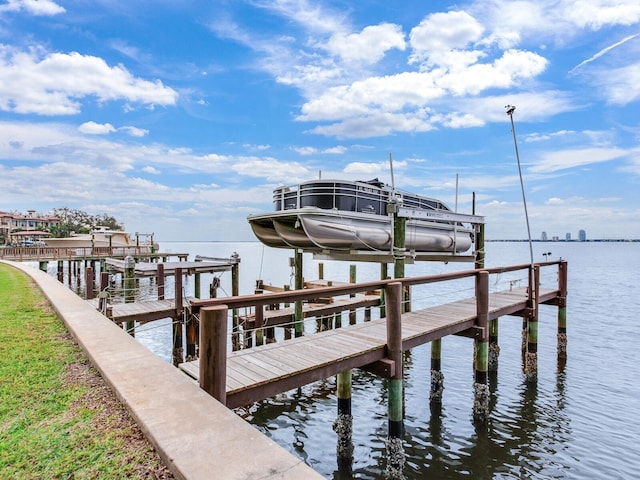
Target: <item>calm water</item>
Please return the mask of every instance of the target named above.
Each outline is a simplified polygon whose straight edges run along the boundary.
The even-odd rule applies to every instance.
[[[407,358],[405,369],[405,424],[404,444],[407,460],[404,472],[407,479],[509,479],[634,479],[640,477],[640,337],[637,326],[640,303],[637,291],[640,284],[640,243],[536,243],[533,250],[536,261],[544,260],[543,253],[552,252],[548,259],[568,259],[568,360],[563,370],[558,368],[556,352],[557,307],[541,306],[537,386],[524,383],[520,349],[521,319],[512,317],[501,318],[499,371],[491,381],[490,418],[485,428],[475,428],[472,422],[473,389],[472,342],[468,338],[448,337],[443,341],[442,358],[445,387],[442,408],[432,412],[429,403],[430,345],[415,348]],[[387,406],[385,381],[357,370],[353,374],[353,440],[356,448],[351,469],[338,467],[335,454],[336,438],[332,425],[336,414],[335,379],[331,378],[253,405],[239,412],[257,428],[328,478],[382,479],[386,464],[384,443],[387,431]],[[236,250],[241,256],[241,294],[252,292],[257,277],[276,285],[290,284],[289,251],[265,249],[258,243],[161,243],[162,250],[227,258]],[[451,299],[473,296],[472,285],[443,285],[413,290],[414,309]],[[487,243],[487,266],[522,264],[530,261],[527,243]],[[170,358],[170,328],[167,322],[141,327],[136,337],[163,358]],[[422,264],[407,266],[407,275],[419,275],[471,268],[468,264]],[[349,264],[324,261],[325,278],[348,281]],[[358,281],[379,279],[379,265],[358,264]],[[492,279],[492,289],[507,289],[510,281],[518,281],[519,273]],[[543,269],[542,286],[557,286],[556,269]],[[305,256],[305,279],[317,278],[317,262]],[[230,273],[222,274],[222,289],[230,294]],[[190,279],[185,288],[194,288]]]

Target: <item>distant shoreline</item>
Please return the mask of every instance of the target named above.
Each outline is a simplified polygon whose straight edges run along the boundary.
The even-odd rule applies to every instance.
[[[640,242],[640,239],[599,239],[577,240],[568,240],[564,239],[552,240],[538,240],[532,239],[531,242],[542,243],[580,243],[613,242],[621,243],[634,242]],[[485,242],[528,242],[528,239],[485,239]]]

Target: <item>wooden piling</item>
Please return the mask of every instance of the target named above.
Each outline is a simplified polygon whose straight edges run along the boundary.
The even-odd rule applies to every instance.
[[[431,369],[430,402],[435,403],[441,403],[444,387],[444,376],[441,370],[441,351],[442,339],[436,339],[431,342]]]
[[[93,270],[91,267],[87,267],[85,271],[85,299],[89,300],[94,298],[94,279]]]
[[[568,265],[566,261],[561,261],[558,267],[558,286],[559,290],[558,309],[558,320],[557,343],[557,356],[560,361],[566,361],[567,355],[567,325],[566,310],[567,282],[568,278],[567,273],[567,269]]]
[[[354,447],[352,439],[353,420],[352,415],[352,370],[345,371],[347,372],[338,373],[336,378],[337,388],[337,406],[338,412],[336,420],[333,425],[333,429],[338,436],[336,450],[338,459],[338,463],[351,462],[353,458]]]
[[[183,329],[182,318],[184,313],[183,304],[183,283],[182,268],[176,268],[174,272],[174,280],[175,288],[174,293],[175,309],[176,315],[172,322],[173,340],[173,350],[172,354],[174,366],[183,362],[184,357],[183,340]]]
[[[197,324],[197,320],[193,317],[189,317],[186,322],[186,360],[187,362],[195,360],[198,358],[197,349],[198,345],[197,340],[198,331]]]
[[[354,264],[350,265],[349,282],[355,284],[356,282],[356,266],[357,265]],[[349,324],[352,325],[356,324],[356,310],[352,308],[349,312]],[[351,294],[350,297],[355,297],[355,294]]]
[[[195,298],[201,298],[201,274],[199,273],[195,273],[194,278],[194,294]]]
[[[165,300],[165,281],[164,268],[164,264],[158,262],[157,269],[157,296],[158,300]]]
[[[492,372],[496,372],[498,369],[498,362],[500,350],[498,339],[499,327],[499,319],[493,319],[489,321],[489,340],[488,363],[488,371]]]
[[[537,361],[538,339],[538,315],[539,305],[538,301],[539,295],[540,271],[540,265],[534,265],[533,282],[529,288],[532,293],[533,300],[532,304],[532,308],[527,318],[527,349],[525,357],[525,366],[524,370],[526,382],[535,382],[537,379]]]
[[[474,359],[475,367],[473,418],[476,424],[484,423],[488,419],[489,408],[488,365],[488,323],[489,301],[489,273],[486,271],[480,271],[476,276],[475,288],[476,294],[476,328],[478,333],[474,341],[475,349],[475,357]]]
[[[59,282],[63,282],[64,278],[64,261],[62,260],[58,260],[57,265],[57,278]]]
[[[385,297],[385,293],[384,289],[380,289],[380,318],[385,318],[386,316]],[[380,280],[384,280],[389,278],[388,273],[388,264],[384,263],[380,263]]]
[[[295,273],[295,290],[302,290],[304,286],[303,283],[303,254],[301,249],[295,249],[294,265]],[[294,306],[295,313],[294,317],[295,337],[299,337],[304,335],[304,327],[303,306],[301,300],[296,300]]]
[[[218,290],[220,286],[220,280],[218,277],[214,277],[210,285],[209,290],[209,294],[210,298],[217,298],[217,296]]]
[[[124,260],[124,291],[125,303],[133,303],[135,300],[135,261],[133,257],[127,256]],[[135,336],[135,321],[127,321],[125,324],[125,329],[131,336]]]
[[[198,354],[197,350],[198,344],[198,324],[197,320],[193,315],[189,315],[185,322],[186,352],[186,356],[185,361],[187,362],[195,360],[198,358]],[[200,293],[201,283],[201,273],[195,273],[194,295],[196,298],[200,298],[201,292]]]
[[[397,211],[397,205],[391,204],[394,214],[394,240],[393,248],[394,262],[394,279],[404,278],[405,274],[406,231],[406,222],[407,218],[398,216]],[[408,285],[403,289],[402,296],[402,313],[410,312],[409,299],[410,295]]]
[[[224,306],[215,306],[213,307],[203,307],[200,311],[200,356],[199,381],[200,387],[223,404],[226,404],[226,370],[227,354],[226,350],[227,342],[227,324],[228,308]]]
[[[403,428],[403,362],[402,339],[402,302],[403,292],[402,283],[394,282],[386,285],[384,289],[387,308],[387,357],[394,363],[394,371],[388,382],[388,435],[386,444],[387,462],[386,474],[387,478],[401,478],[405,460],[402,442]]]
[[[477,269],[481,269],[485,267],[485,224],[481,224],[476,226],[475,231],[475,252],[476,256],[475,267]]]
[[[100,275],[99,294],[99,299],[98,308],[101,313],[106,314],[108,299],[109,275],[109,273],[105,271],[101,271]]]

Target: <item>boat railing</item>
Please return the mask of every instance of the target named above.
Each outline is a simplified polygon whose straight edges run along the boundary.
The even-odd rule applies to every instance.
[[[388,200],[388,192],[384,190],[368,185],[356,183],[320,181],[296,186],[282,187],[275,190],[273,197],[275,211],[288,210],[309,207],[315,207],[328,210],[336,209],[338,210],[371,213],[382,215],[386,214],[386,204]]]
[[[298,209],[305,207],[314,207],[329,210],[337,210],[370,213],[381,215],[387,215],[387,205],[390,200],[390,191],[370,184],[357,182],[325,181],[316,181],[293,186],[282,187],[274,190],[273,197],[274,210],[278,211]],[[404,206],[411,209],[430,210],[449,212],[449,208],[438,200],[400,191],[395,191],[395,198]]]

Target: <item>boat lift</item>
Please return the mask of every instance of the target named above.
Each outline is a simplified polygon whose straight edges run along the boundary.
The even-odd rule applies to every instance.
[[[474,228],[475,246],[474,251],[470,254],[461,254],[453,252],[422,252],[410,250],[404,250],[403,255],[405,264],[412,264],[423,261],[450,262],[478,262],[478,252],[484,250],[484,228],[485,220],[484,216],[451,212],[421,210],[402,206],[398,206],[393,218],[411,218],[427,220],[441,220],[471,224]],[[397,260],[398,252],[365,251],[355,250],[346,251],[325,249],[321,250],[314,249],[309,251],[315,260],[329,260],[359,262],[393,263]]]

